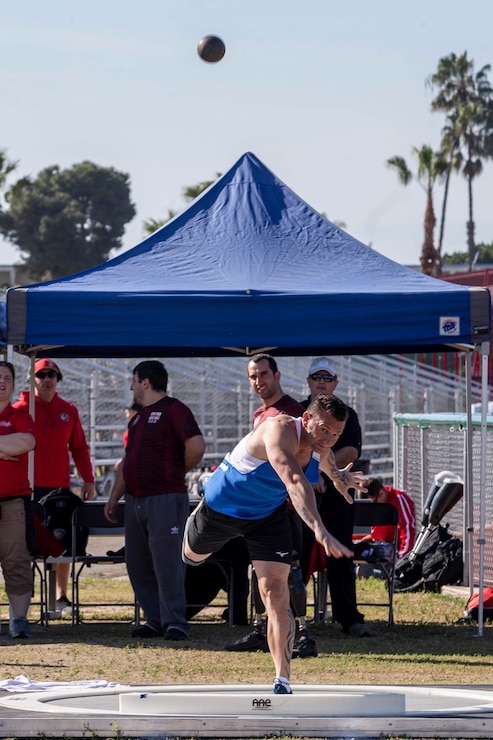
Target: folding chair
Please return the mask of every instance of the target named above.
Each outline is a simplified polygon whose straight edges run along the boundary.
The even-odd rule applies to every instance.
[[[76,533],[79,526],[89,527],[89,535],[116,535],[124,533],[124,503],[119,503],[115,515],[117,520],[114,524],[108,521],[104,514],[105,502],[90,501],[79,507],[73,512],[72,521],[72,552],[71,556],[72,594],[72,626],[82,623],[80,615],[80,578],[84,569],[94,564],[122,564],[125,560],[124,555],[117,554],[109,555],[76,555]],[[101,602],[85,603],[85,606],[112,607],[130,605],[119,603]],[[134,608],[134,621],[139,624],[139,607],[135,599],[131,604]]]
[[[373,526],[386,525],[394,525],[394,543],[387,543],[382,547],[368,547],[361,550],[367,554],[358,556],[355,552],[354,562],[371,563],[380,568],[384,576],[386,583],[388,598],[385,602],[363,602],[357,601],[357,606],[388,607],[388,618],[387,623],[390,627],[393,623],[393,605],[395,566],[398,549],[398,511],[393,505],[386,503],[373,503],[368,500],[355,500],[353,504],[354,510],[354,530],[367,530]],[[327,617],[328,584],[326,570],[316,569],[313,575],[314,601],[314,623],[323,623]],[[360,541],[361,545],[357,548],[372,543]]]
[[[394,538],[393,543],[378,543],[372,544],[372,541],[361,541],[356,543],[354,562],[370,563],[379,568],[385,579],[388,599],[383,602],[357,602],[362,606],[379,606],[388,608],[388,626],[393,625],[393,604],[395,571],[398,549],[398,510],[390,503],[376,503],[366,500],[355,500],[354,505],[354,527],[394,526]]]

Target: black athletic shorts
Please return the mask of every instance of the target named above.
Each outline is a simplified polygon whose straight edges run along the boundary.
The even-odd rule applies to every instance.
[[[188,541],[191,548],[196,554],[202,554],[219,551],[227,542],[238,536],[243,536],[247,545],[250,559],[291,564],[292,560],[292,544],[291,531],[286,502],[267,517],[255,520],[240,519],[219,513],[209,508],[205,500],[190,522],[188,533]]]

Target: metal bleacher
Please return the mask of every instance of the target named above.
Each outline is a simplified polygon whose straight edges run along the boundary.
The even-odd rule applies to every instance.
[[[340,380],[336,392],[357,411],[363,432],[363,458],[370,460],[370,471],[390,483],[393,477],[392,418],[394,412],[404,413],[461,412],[465,407],[465,381],[462,377],[431,368],[400,355],[373,355],[369,356],[333,356]],[[205,464],[218,463],[223,456],[250,428],[252,412],[259,404],[259,399],[250,389],[246,374],[247,357],[232,358],[166,358],[165,363],[169,373],[169,393],[191,406],[206,439]],[[96,468],[98,495],[106,497],[112,485],[114,464],[122,454],[122,435],[126,425],[124,409],[131,399],[130,384],[132,369],[140,359],[117,360],[113,359],[90,360],[81,358],[60,360],[63,377],[59,392],[78,407]],[[311,357],[279,357],[282,390],[301,400],[308,395],[306,377]],[[28,358],[14,354],[17,373],[16,392],[28,387],[26,378],[29,364]],[[473,401],[480,398],[479,386],[473,385]]]

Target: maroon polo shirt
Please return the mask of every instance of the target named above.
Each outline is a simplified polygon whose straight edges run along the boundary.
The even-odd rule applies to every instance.
[[[123,475],[127,492],[131,495],[138,497],[172,493],[188,493],[185,481],[185,443],[189,438],[202,434],[191,410],[179,400],[166,396],[153,404],[145,407],[130,421],[128,430],[129,434],[123,466]]]

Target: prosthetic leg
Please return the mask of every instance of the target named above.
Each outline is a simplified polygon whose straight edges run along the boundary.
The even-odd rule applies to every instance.
[[[314,657],[318,656],[315,640],[309,636],[306,620],[306,605],[307,595],[299,560],[293,560],[289,576],[290,604],[297,621],[297,632],[293,649],[293,658],[300,657],[298,658]]]

